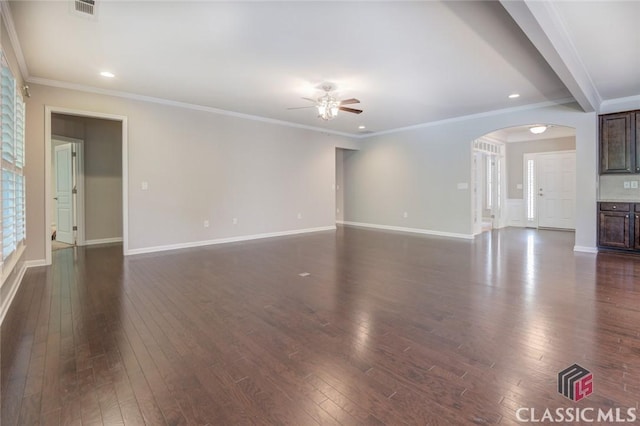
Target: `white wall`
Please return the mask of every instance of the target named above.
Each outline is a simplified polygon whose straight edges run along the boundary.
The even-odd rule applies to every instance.
[[[471,195],[468,189],[458,190],[457,183],[471,183],[471,142],[488,133],[504,128],[542,122],[576,128],[577,181],[582,183],[577,190],[576,248],[594,248],[596,244],[596,217],[595,213],[597,170],[597,118],[595,113],[583,113],[576,104],[570,104],[509,112],[456,121],[443,122],[372,137],[363,141],[360,150],[345,163],[345,221],[416,229],[467,236],[472,235]],[[406,210],[408,218],[402,218]]]
[[[45,259],[44,168],[44,106],[49,106],[128,116],[129,222],[129,249],[134,250],[199,242],[223,238],[333,226],[335,222],[335,147],[358,147],[357,140],[291,127],[183,108],[32,84],[32,97],[27,102],[27,219],[27,259]],[[142,181],[148,182],[148,191],[141,190]],[[204,228],[203,220],[210,220],[210,228]],[[231,224],[234,217],[238,218],[238,225]]]

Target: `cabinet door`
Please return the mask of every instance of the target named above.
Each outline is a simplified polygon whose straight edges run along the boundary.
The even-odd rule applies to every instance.
[[[635,173],[640,173],[640,111],[636,111],[633,115],[634,115],[632,123],[632,130],[631,134],[635,141],[635,155],[636,159],[635,164]]]
[[[634,247],[632,247],[636,250],[640,250],[640,212],[635,212],[634,215],[634,220],[635,224],[634,229]]]
[[[600,116],[600,170],[602,174],[609,173],[630,173],[635,172],[635,140],[632,145],[632,133],[634,117],[634,113],[628,112],[626,113],[612,114]]]
[[[619,248],[630,248],[630,215],[633,213],[620,212],[602,211],[599,213],[599,217],[598,230],[599,228],[598,242],[599,246]]]

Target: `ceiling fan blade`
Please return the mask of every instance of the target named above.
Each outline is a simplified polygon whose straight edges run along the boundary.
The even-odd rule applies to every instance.
[[[352,108],[344,107],[339,107],[339,109],[343,111],[352,113],[359,114],[363,112],[362,110]]]
[[[341,106],[342,105],[353,104],[360,103],[359,99],[351,98],[349,99],[348,99],[340,101]]]
[[[315,108],[315,106],[306,106],[302,107],[292,107],[286,109],[288,110],[305,109],[311,108]]]
[[[304,97],[300,98],[306,100],[316,103],[318,101],[315,99]]]

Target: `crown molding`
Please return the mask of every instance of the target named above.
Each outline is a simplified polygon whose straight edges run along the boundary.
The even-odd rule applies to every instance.
[[[606,113],[610,113],[640,109],[640,95],[604,100],[600,106],[599,113],[605,114]]]
[[[28,80],[29,76],[29,72],[26,63],[13,20],[13,19],[9,4],[7,0],[0,0],[0,10],[10,41],[12,47],[17,60],[20,71],[24,80]]]

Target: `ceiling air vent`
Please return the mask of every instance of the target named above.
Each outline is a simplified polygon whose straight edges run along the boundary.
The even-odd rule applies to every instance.
[[[73,4],[73,10],[76,14],[81,16],[90,18],[94,18],[96,14],[96,0],[72,0]]]

